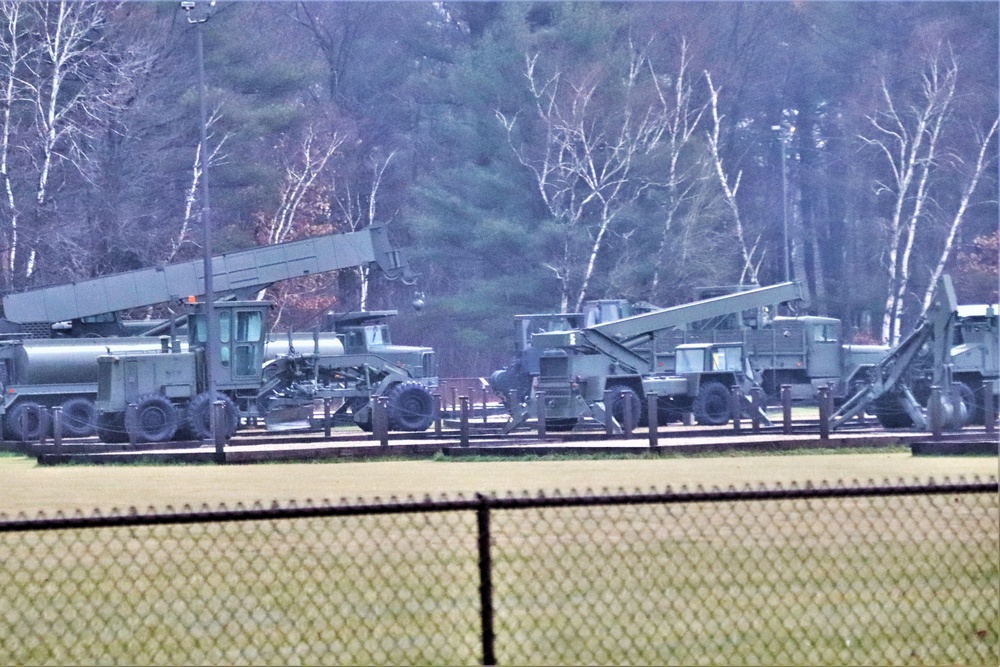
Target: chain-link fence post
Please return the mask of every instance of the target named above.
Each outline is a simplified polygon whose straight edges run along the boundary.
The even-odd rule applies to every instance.
[[[482,665],[496,665],[492,591],[492,570],[490,524],[490,509],[489,500],[484,494],[477,494],[477,533],[481,615]]]
[[[324,439],[331,439],[331,403],[332,399],[328,397],[323,399],[324,413]]]

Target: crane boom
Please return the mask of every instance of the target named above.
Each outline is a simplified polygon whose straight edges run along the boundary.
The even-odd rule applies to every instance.
[[[403,257],[390,244],[385,226],[373,226],[355,232],[326,235],[220,255],[212,259],[214,290],[217,294],[226,293],[244,295],[258,291],[274,283],[296,277],[374,263],[390,278],[402,277],[407,283],[414,279]],[[59,322],[202,295],[204,291],[204,264],[201,259],[187,262],[105,276],[87,280],[35,289],[3,297],[4,317],[14,323]]]
[[[803,300],[807,297],[804,286],[798,282],[786,282],[770,286],[729,294],[641,314],[572,331],[537,333],[532,338],[532,345],[536,347],[559,348],[589,348],[599,352],[639,373],[651,373],[650,360],[631,349],[637,345],[652,338],[655,332],[748,309],[761,307],[789,301]]]

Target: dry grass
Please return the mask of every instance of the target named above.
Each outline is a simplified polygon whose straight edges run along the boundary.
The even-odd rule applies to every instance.
[[[919,480],[998,475],[997,457],[915,457],[902,452],[858,453],[631,460],[611,459],[468,462],[462,461],[410,461],[232,466],[96,466],[38,467],[32,458],[0,456],[0,513],[8,514],[84,510],[152,506],[156,508],[226,504],[314,499],[379,498],[484,492],[618,489],[641,489],[704,485],[723,487],[813,481]]]

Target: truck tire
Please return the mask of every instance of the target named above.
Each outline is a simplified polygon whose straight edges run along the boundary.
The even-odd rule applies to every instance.
[[[431,394],[423,384],[415,381],[406,381],[393,386],[388,394],[388,406],[389,426],[391,430],[418,431],[425,431],[431,424],[433,420],[433,400]]]
[[[153,443],[166,441],[172,438],[177,429],[178,419],[176,409],[168,399],[158,394],[148,394],[140,398],[137,404],[135,423],[137,441]]]
[[[632,418],[629,428],[634,429],[644,421],[643,416],[642,402],[636,392],[630,387],[623,385],[613,385],[607,389],[612,392],[611,406],[608,406],[614,418],[622,428],[626,428],[625,419],[625,409],[627,404],[631,402],[631,412]]]
[[[730,403],[731,399],[730,390],[718,382],[709,382],[701,386],[698,395],[693,402],[692,409],[697,423],[701,425],[711,425],[716,426],[725,424],[731,419],[731,410]]]
[[[956,388],[959,393],[960,398],[967,408],[970,424],[982,425],[985,424],[985,414],[983,396],[984,389],[981,384],[978,388],[965,382],[958,382]]]
[[[211,411],[214,401],[221,400],[225,403],[224,412],[225,419],[222,425],[225,437],[229,438],[235,433],[239,424],[239,412],[232,400],[224,394],[216,391],[214,399],[206,391],[195,397],[188,405],[186,417],[184,424],[185,428],[198,439],[204,440],[212,437],[211,426]]]
[[[109,443],[122,443],[128,441],[128,435],[125,429],[124,418],[124,413],[98,413],[95,419],[95,431],[98,437],[102,442]]]
[[[61,429],[64,437],[88,437],[94,435],[97,412],[96,406],[92,400],[82,397],[76,397],[67,400],[61,404],[62,414]]]
[[[904,408],[901,400],[896,396],[891,394],[887,394],[875,400],[872,409],[877,419],[882,427],[888,429],[896,429],[909,428],[915,426],[911,418]]]
[[[13,440],[25,442],[41,440],[41,436],[49,434],[51,423],[51,418],[47,410],[39,404],[31,401],[16,403],[7,414],[5,427],[7,432]]]

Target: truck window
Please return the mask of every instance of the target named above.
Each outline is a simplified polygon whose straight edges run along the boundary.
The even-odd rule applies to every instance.
[[[703,348],[683,349],[676,349],[675,372],[679,374],[701,372],[705,371],[704,364],[704,360],[705,352]]]
[[[714,349],[712,356],[712,370],[721,371],[732,371],[739,372],[742,368],[742,359],[741,348],[735,347],[723,347]]]
[[[836,325],[831,324],[815,325],[813,331],[813,338],[814,342],[837,342],[838,338],[836,329]]]
[[[262,319],[262,315],[259,311],[237,312],[236,333],[236,342],[256,342],[260,340],[263,332]]]

